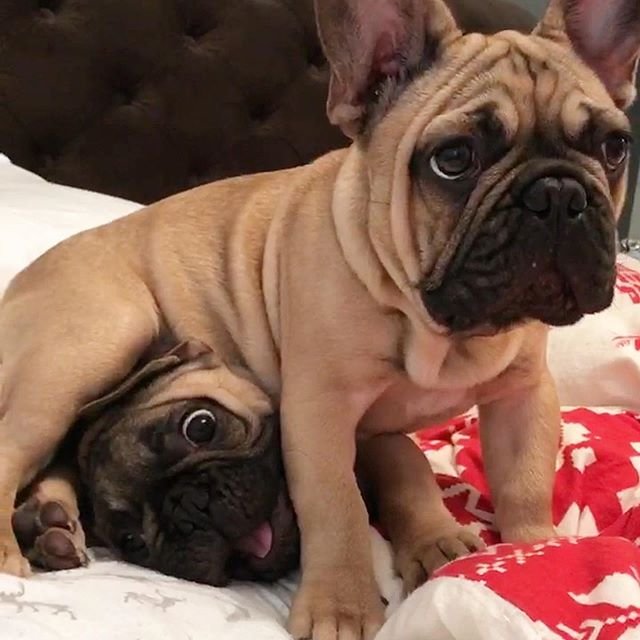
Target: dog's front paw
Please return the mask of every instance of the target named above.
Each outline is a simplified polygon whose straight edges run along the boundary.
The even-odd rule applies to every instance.
[[[395,563],[396,569],[403,581],[405,592],[410,593],[426,581],[436,570],[449,562],[474,552],[483,550],[487,547],[480,538],[467,529],[458,526],[437,533],[431,532],[424,537],[420,537],[405,546],[395,550]]]
[[[380,594],[373,577],[367,579],[355,572],[341,570],[318,576],[303,577],[302,583],[293,603],[289,619],[289,630],[295,639],[332,640],[372,640],[384,621],[384,610]]]
[[[6,539],[0,539],[0,573],[8,574],[20,577],[27,577],[31,575],[31,568],[28,560],[22,554],[18,545],[14,539],[10,538]]]
[[[13,528],[21,548],[29,560],[36,566],[49,570],[61,570],[77,568],[86,565],[88,561],[84,531],[78,519],[71,516],[69,511],[62,502],[54,501],[41,502],[34,496],[24,503],[14,512],[12,520]]]

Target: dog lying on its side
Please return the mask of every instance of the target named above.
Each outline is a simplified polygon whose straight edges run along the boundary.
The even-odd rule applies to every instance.
[[[23,552],[34,564],[50,570],[73,568],[87,563],[84,522],[91,521],[90,535],[117,552],[124,560],[178,577],[221,587],[231,579],[276,580],[296,567],[299,561],[299,532],[287,489],[281,455],[278,419],[267,396],[252,383],[247,372],[224,366],[206,346],[191,341],[144,365],[109,394],[85,407],[78,424],[53,464],[53,471],[17,509],[12,521]],[[403,527],[402,516],[385,503],[412,501],[400,484],[390,485],[383,475],[389,456],[379,457],[380,447],[397,453],[398,459],[390,461],[411,473],[413,460],[423,469],[422,455],[410,440],[400,434],[361,444],[358,471],[371,510],[381,515],[387,526]],[[483,546],[482,541],[464,529],[458,537],[444,538],[427,566],[415,566],[416,584],[444,562]]]

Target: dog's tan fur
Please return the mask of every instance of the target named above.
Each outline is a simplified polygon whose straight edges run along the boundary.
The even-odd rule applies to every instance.
[[[530,540],[552,535],[551,492],[559,425],[558,401],[545,363],[546,327],[534,321],[490,336],[449,335],[429,317],[416,286],[426,274],[437,280],[460,236],[450,201],[435,189],[425,193],[411,185],[408,168],[413,150],[437,136],[464,132],[470,107],[494,102],[506,129],[511,150],[480,179],[461,215],[489,210],[509,186],[526,144],[542,130],[556,132],[566,159],[585,173],[619,213],[624,199],[624,179],[610,184],[597,160],[573,150],[570,143],[579,119],[594,111],[605,122],[628,126],[616,105],[627,105],[639,44],[637,21],[631,22],[633,47],[618,60],[589,42],[582,15],[565,17],[562,8],[595,11],[592,0],[558,0],[535,36],[506,32],[493,36],[461,35],[441,0],[349,0],[350,13],[343,22],[335,0],[318,2],[320,32],[333,71],[328,115],[351,134],[366,130],[350,149],[329,154],[307,167],[217,182],[171,198],[111,224],[73,237],[46,254],[14,279],[0,307],[0,569],[19,575],[29,572],[10,529],[15,492],[43,466],[71,424],[78,409],[126,376],[140,358],[153,354],[158,342],[196,337],[213,347],[225,362],[245,365],[270,397],[281,404],[284,455],[289,485],[301,528],[303,579],[289,619],[293,635],[321,640],[371,637],[383,617],[367,546],[367,517],[353,474],[357,436],[404,431],[454,414],[477,402],[480,407],[484,456],[498,523],[504,540]],[[362,97],[380,26],[397,7],[388,23],[411,25],[402,60],[417,61],[431,38],[437,53],[431,67],[396,98],[391,87],[382,87],[385,117],[374,114],[364,129]],[[416,515],[415,554],[426,553],[419,540],[424,518]],[[398,57],[385,61],[391,74]],[[613,0],[617,8],[631,0]],[[354,41],[353,20],[360,34]]]

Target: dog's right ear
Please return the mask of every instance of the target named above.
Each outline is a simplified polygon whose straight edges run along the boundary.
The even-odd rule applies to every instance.
[[[635,81],[640,57],[640,2],[636,0],[551,0],[547,11],[535,32],[539,35],[570,46],[598,76],[619,108],[627,109],[636,97]]]
[[[115,402],[129,393],[134,389],[144,383],[183,364],[192,361],[201,356],[212,353],[212,349],[199,340],[187,339],[164,354],[148,362],[140,368],[135,370],[116,387],[105,395],[87,404],[80,410],[78,417],[84,419],[99,412],[107,406]]]
[[[316,21],[322,46],[330,65],[330,81],[327,111],[330,121],[340,127],[347,136],[354,138],[362,132],[367,103],[372,98],[372,90],[387,78],[400,78],[408,76],[423,63],[424,59],[434,57],[445,42],[461,34],[450,11],[442,0],[315,0]]]

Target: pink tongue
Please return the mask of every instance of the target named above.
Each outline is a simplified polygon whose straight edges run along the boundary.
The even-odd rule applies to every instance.
[[[235,545],[238,550],[259,558],[265,558],[271,550],[273,543],[273,531],[271,526],[267,521],[261,525],[251,534],[239,540]]]

